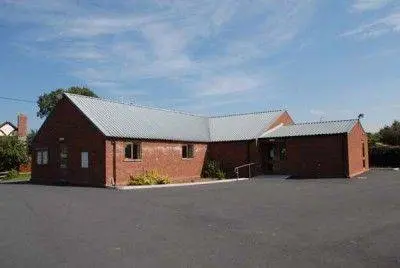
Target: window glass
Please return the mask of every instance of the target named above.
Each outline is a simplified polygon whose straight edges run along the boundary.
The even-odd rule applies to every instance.
[[[188,154],[188,149],[187,145],[183,145],[182,148],[182,158],[187,158]]]
[[[275,158],[275,148],[270,148],[268,156],[269,158],[269,160],[274,160]]]
[[[81,167],[84,168],[88,168],[89,166],[89,157],[88,152],[81,152]]]
[[[128,159],[132,159],[132,144],[130,143],[128,144],[126,144],[125,149],[125,158]]]
[[[193,158],[194,156],[194,146],[192,145],[188,145],[188,158]]]
[[[127,159],[136,160],[141,159],[141,144],[139,143],[127,143],[125,146],[125,159]]]
[[[140,145],[138,144],[133,144],[132,149],[132,155],[133,159],[139,159],[141,158]]]
[[[38,165],[42,165],[42,151],[37,151],[37,163]]]
[[[48,163],[48,152],[49,151],[46,150],[42,151],[42,163],[43,165],[47,165]]]
[[[189,158],[193,158],[194,156],[194,146],[191,144],[187,144],[189,145],[183,145],[182,148],[182,158],[188,159]]]

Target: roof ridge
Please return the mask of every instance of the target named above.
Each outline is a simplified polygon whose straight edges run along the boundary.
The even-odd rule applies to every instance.
[[[69,95],[77,96],[79,97],[88,98],[96,100],[100,100],[105,102],[114,103],[131,107],[146,108],[144,109],[156,110],[160,111],[169,112],[181,114],[202,118],[208,118],[208,117],[201,115],[191,113],[177,110],[157,107],[148,106],[139,104],[128,104],[113,100],[103,98],[99,97],[95,97],[82,95],[70,93],[62,93],[68,96]]]
[[[352,121],[356,121],[359,119],[343,119],[341,120],[333,120],[319,121],[303,122],[296,123],[292,125],[289,125],[287,126],[300,125],[312,124],[327,123],[339,122]]]
[[[287,110],[282,109],[279,109],[275,110],[260,111],[244,113],[239,113],[227,114],[223,115],[211,116],[209,117],[210,119],[215,118],[231,117],[238,116],[247,115],[258,114],[269,113],[280,112],[284,112]]]

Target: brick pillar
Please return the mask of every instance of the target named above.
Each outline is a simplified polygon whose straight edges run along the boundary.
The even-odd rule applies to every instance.
[[[18,137],[22,138],[26,138],[27,134],[27,120],[28,122],[27,116],[23,114],[19,114],[18,117],[18,121],[17,126],[18,130],[17,131]]]

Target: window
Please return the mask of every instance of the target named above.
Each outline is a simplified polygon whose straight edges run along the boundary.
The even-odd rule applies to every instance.
[[[182,148],[182,158],[186,159],[193,158],[194,156],[194,146],[191,144],[186,144],[188,145],[183,145]]]
[[[60,168],[67,168],[68,160],[68,149],[66,145],[60,145]]]
[[[273,146],[271,149],[270,147],[267,158],[269,160],[275,160],[275,149]]]
[[[48,163],[48,150],[46,149],[39,149],[38,151],[37,149],[36,156],[36,161],[37,165],[47,165]]]
[[[363,168],[367,167],[366,166],[366,161],[367,160],[363,159]]]
[[[125,146],[125,159],[128,160],[140,160],[141,158],[141,144],[139,143],[127,143]]]
[[[280,146],[280,160],[286,160],[287,158],[287,154],[286,143],[281,143]]]
[[[88,168],[89,166],[89,156],[88,152],[81,152],[81,168]]]

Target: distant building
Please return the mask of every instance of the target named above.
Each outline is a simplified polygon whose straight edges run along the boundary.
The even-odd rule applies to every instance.
[[[71,183],[101,186],[112,185],[126,185],[131,175],[139,175],[146,171],[155,170],[170,177],[173,182],[190,181],[200,177],[206,159],[217,160],[229,177],[235,177],[234,169],[239,166],[253,163],[251,174],[286,174],[296,177],[310,178],[339,177],[353,177],[368,170],[368,147],[367,136],[358,119],[295,124],[287,111],[272,111],[211,117],[200,116],[174,111],[118,103],[101,99],[70,94],[65,94],[39,130],[32,145],[33,150],[32,181],[51,183],[66,181]],[[240,176],[248,176],[249,169],[245,168],[240,171]]]
[[[4,122],[5,123],[0,124],[0,137],[3,136],[17,136],[20,138],[25,140],[27,136],[27,125],[28,121],[27,116],[23,114],[19,114],[17,118],[17,126],[16,126],[12,123],[8,121]]]

